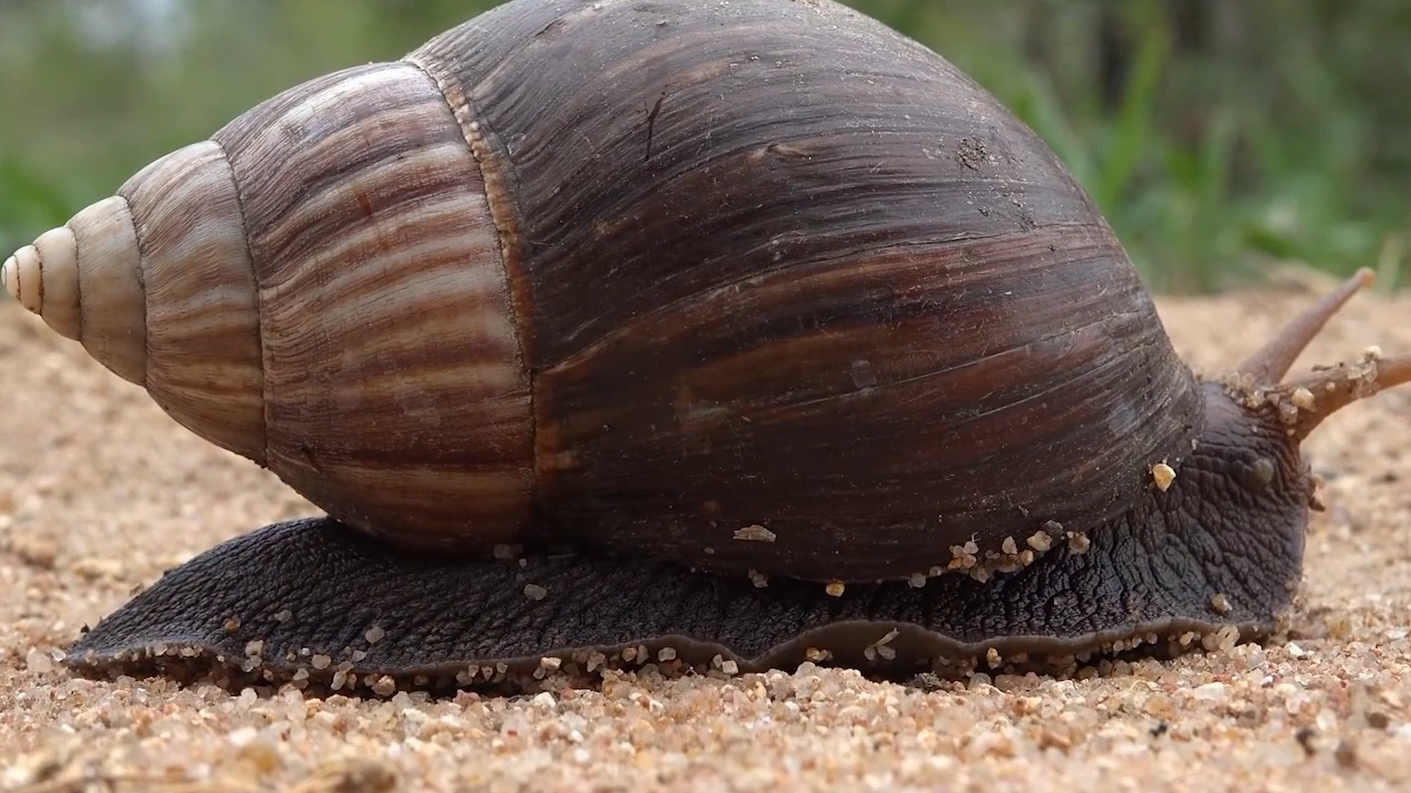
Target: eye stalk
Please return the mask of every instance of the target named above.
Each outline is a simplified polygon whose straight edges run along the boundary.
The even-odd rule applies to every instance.
[[[1253,379],[1253,387],[1262,398],[1277,405],[1290,427],[1291,435],[1301,441],[1310,435],[1317,426],[1338,410],[1358,400],[1372,396],[1382,390],[1411,382],[1411,353],[1385,358],[1379,349],[1371,348],[1355,361],[1316,367],[1313,373],[1295,380],[1282,382],[1292,364],[1329,321],[1357,292],[1373,283],[1374,275],[1370,269],[1363,268],[1292,320],[1263,347],[1236,368],[1242,380]]]

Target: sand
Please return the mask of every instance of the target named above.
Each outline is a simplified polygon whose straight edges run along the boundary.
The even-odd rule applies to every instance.
[[[168,568],[228,537],[274,520],[317,512],[267,473],[200,440],[170,420],[137,388],[121,381],[8,301],[0,301],[0,368],[4,408],[0,444],[0,790],[380,791],[836,790],[1217,791],[1411,790],[1411,408],[1411,387],[1352,406],[1320,430],[1305,448],[1326,483],[1327,512],[1314,515],[1304,586],[1290,637],[1172,660],[1088,668],[1072,679],[978,675],[964,682],[927,685],[872,682],[853,672],[807,666],[793,673],[664,679],[650,671],[609,675],[599,690],[558,690],[510,699],[466,694],[438,701],[403,691],[390,700],[179,686],[164,680],[93,681],[74,677],[54,660],[71,639]],[[1303,280],[1214,299],[1162,299],[1159,308],[1177,347],[1191,365],[1212,370],[1233,364],[1314,295]],[[1349,357],[1373,342],[1390,352],[1411,350],[1411,295],[1396,301],[1365,293],[1332,323],[1298,367]]]

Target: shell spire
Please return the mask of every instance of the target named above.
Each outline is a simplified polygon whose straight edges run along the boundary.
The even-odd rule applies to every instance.
[[[112,195],[79,211],[65,225],[44,233],[5,262],[3,280],[8,291],[60,335],[81,343],[90,356],[127,381],[143,387],[170,416],[205,439],[263,464],[265,447],[258,302],[233,176],[220,145],[206,140],[171,152],[140,170]]]
[[[66,225],[48,231],[10,257],[3,265],[3,279],[7,291],[58,334],[81,343],[92,357],[126,380],[144,386],[146,377],[145,308],[136,231],[126,199],[114,197],[97,202],[76,214]]]
[[[250,108],[205,139],[162,156],[129,178],[116,192],[16,254],[4,279],[25,305],[127,380],[140,385],[176,421],[215,445],[254,461],[342,522],[404,545],[441,548],[486,547],[515,542],[529,520],[536,473],[531,384],[522,360],[509,281],[487,192],[468,134],[436,79],[416,64],[397,62],[358,65],[298,84]]]

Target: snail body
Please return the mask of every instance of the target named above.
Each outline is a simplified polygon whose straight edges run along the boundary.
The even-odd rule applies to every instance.
[[[728,4],[513,0],[434,38],[399,61],[361,65],[310,80],[253,107],[205,140],[169,154],[5,263],[4,283],[21,301],[201,437],[270,469],[329,516],[264,527],[180,566],[84,636],[69,655],[76,669],[173,669],[202,661],[271,680],[363,646],[345,673],[361,679],[499,677],[542,658],[647,646],[751,669],[810,658],[908,666],[996,652],[1064,656],[1141,637],[1227,625],[1266,633],[1297,580],[1312,484],[1296,443],[1339,404],[1407,379],[1406,359],[1376,360],[1296,386],[1278,383],[1310,336],[1366,279],[1361,275],[1319,303],[1241,367],[1243,386],[1202,382],[1179,360],[1124,249],[1082,189],[1034,134],[950,63],[874,21],[830,1],[735,0]],[[1288,396],[1313,387],[1316,404]]]

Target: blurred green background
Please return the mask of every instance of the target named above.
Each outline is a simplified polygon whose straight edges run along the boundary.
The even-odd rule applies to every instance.
[[[1387,0],[846,0],[939,51],[984,84],[1049,142],[1094,195],[1153,289],[1188,292],[1223,288],[1263,273],[1270,264],[1293,262],[1341,275],[1365,265],[1378,269],[1382,288],[1401,284],[1411,271],[1411,1]],[[495,0],[0,0],[0,249],[7,253],[96,199],[110,194],[127,176],[164,152],[202,137],[262,99],[304,78],[359,62],[398,57],[435,33],[495,4]]]

